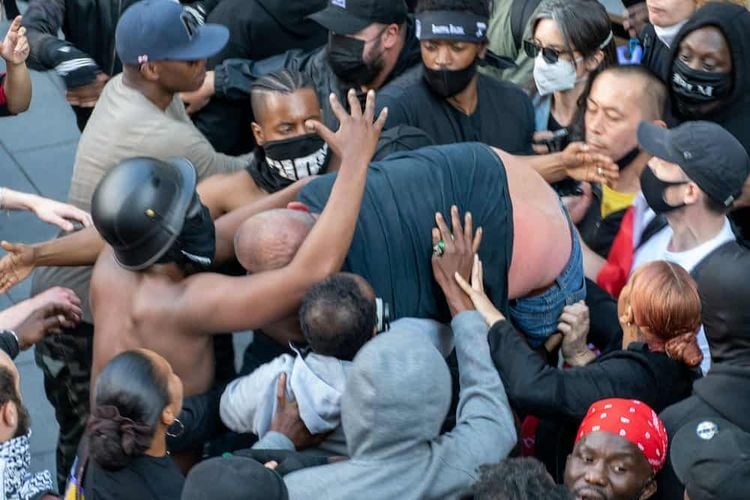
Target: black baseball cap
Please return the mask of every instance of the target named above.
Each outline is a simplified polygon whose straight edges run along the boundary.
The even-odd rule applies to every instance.
[[[704,121],[692,121],[686,122],[672,129],[666,129],[644,121],[640,123],[637,133],[639,145],[650,154],[665,161],[679,165],[689,178],[694,182],[714,201],[728,208],[741,193],[743,185],[750,174],[750,159],[743,145],[729,132],[716,123]]]
[[[395,23],[400,24],[406,21],[408,10],[404,0],[330,0],[329,6],[307,17],[309,17],[330,31],[337,34],[350,35],[358,32],[371,24],[376,23],[390,24]]]
[[[139,64],[151,61],[189,61],[205,59],[219,52],[226,44],[229,38],[229,32],[226,27],[216,24],[199,25],[195,18],[176,1],[170,0],[140,0],[125,10],[116,26],[115,41],[117,54],[124,64]]]
[[[225,500],[288,500],[288,491],[281,476],[277,473],[252,458],[231,455],[206,460],[193,467],[185,480],[181,500],[204,500],[208,498],[213,498]]]
[[[720,418],[705,418],[691,421],[680,428],[672,440],[670,456],[673,468],[679,480],[684,485],[691,500],[747,500],[750,481],[750,434],[728,421]]]

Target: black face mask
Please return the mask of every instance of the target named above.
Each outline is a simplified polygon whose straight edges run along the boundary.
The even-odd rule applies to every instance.
[[[658,178],[650,167],[646,166],[641,174],[640,178],[641,190],[650,208],[657,214],[664,214],[683,207],[687,204],[671,205],[664,200],[664,193],[667,188],[671,186],[683,185],[688,183],[688,181],[678,181],[676,182],[664,181]]]
[[[475,60],[471,65],[464,69],[460,70],[433,70],[423,65],[423,71],[424,79],[432,90],[438,95],[443,98],[453,97],[467,87],[477,72],[477,61]]]
[[[732,78],[730,73],[717,73],[695,70],[677,58],[673,64],[671,85],[679,111],[688,114],[699,111],[695,108],[708,103],[720,101],[726,98],[730,93],[732,85]]]
[[[382,52],[371,62],[365,62],[363,58],[365,45],[365,41],[338,34],[330,33],[327,48],[327,58],[332,70],[343,82],[358,86],[370,84],[378,76],[384,65]]]
[[[159,263],[174,262],[187,274],[207,270],[211,265],[215,256],[215,227],[209,211],[200,201],[199,197],[196,195],[188,211],[182,230],[172,246],[158,261]]]
[[[627,153],[620,159],[615,162],[618,166],[619,170],[623,170],[633,162],[640,153],[640,149],[636,146]]]
[[[328,145],[316,134],[308,134],[281,140],[268,142],[262,146],[265,154],[267,164],[275,170],[278,174],[286,179],[294,181],[317,174],[324,168],[328,157]]]

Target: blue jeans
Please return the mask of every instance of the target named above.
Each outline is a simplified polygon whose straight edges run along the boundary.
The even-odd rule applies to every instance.
[[[542,345],[545,340],[557,331],[558,321],[564,307],[585,299],[586,291],[582,251],[578,236],[571,226],[572,244],[572,249],[570,258],[564,269],[551,287],[541,294],[534,296],[510,301],[510,317],[515,326],[526,336],[531,347],[535,349]]]

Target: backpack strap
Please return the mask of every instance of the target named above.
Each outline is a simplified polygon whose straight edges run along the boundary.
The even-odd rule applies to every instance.
[[[533,13],[542,0],[512,0],[510,18],[511,32],[516,50],[520,52],[522,48],[524,34],[528,23]]]

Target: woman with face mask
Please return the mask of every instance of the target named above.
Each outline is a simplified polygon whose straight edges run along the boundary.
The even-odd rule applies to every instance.
[[[535,113],[535,151],[540,154],[561,150],[570,142],[568,138],[571,128],[582,122],[581,104],[585,103],[587,84],[592,74],[616,63],[615,45],[608,16],[603,6],[597,2],[589,0],[554,0],[541,6],[532,23],[533,39],[524,41],[524,48],[529,57],[534,58],[534,77],[536,92],[534,97]]]
[[[675,38],[670,58],[671,65],[667,82],[669,88],[673,114],[677,121],[703,120],[715,122],[727,130],[739,140],[746,150],[750,151],[750,42],[750,12],[744,7],[728,3],[711,2],[700,8],[682,28]],[[729,216],[743,239],[750,239],[750,182],[746,182],[743,194],[735,203],[735,209]]]

